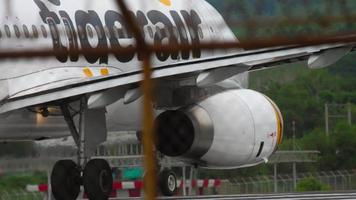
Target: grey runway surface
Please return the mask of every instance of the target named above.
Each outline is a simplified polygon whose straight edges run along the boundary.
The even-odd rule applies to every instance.
[[[299,193],[277,194],[270,194],[238,195],[234,195],[212,196],[197,196],[175,197],[160,197],[157,199],[165,200],[176,199],[180,199],[184,200],[185,199],[210,200],[214,199],[221,200],[234,200],[257,199],[273,200],[275,199],[306,200],[313,199],[311,200],[333,199],[338,199],[336,200],[345,199],[354,199],[356,200],[356,191],[348,191],[350,192],[346,192],[324,193]],[[115,200],[128,199],[126,198],[128,197],[124,198],[117,198],[112,200]],[[141,198],[130,198],[133,199],[143,199]]]

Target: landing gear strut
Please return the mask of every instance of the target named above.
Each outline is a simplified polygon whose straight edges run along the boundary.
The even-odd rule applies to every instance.
[[[60,160],[54,165],[51,176],[51,184],[53,196],[58,200],[76,200],[80,191],[80,186],[83,185],[86,193],[90,200],[104,200],[108,199],[112,189],[113,181],[111,168],[107,161],[100,159],[94,159],[90,160],[89,156],[93,151],[97,145],[106,140],[106,127],[105,110],[103,109],[91,110],[87,109],[87,102],[86,98],[82,98],[80,102],[79,115],[79,129],[75,126],[74,117],[71,113],[68,105],[62,105],[61,110],[78,148],[78,162],[76,163],[71,160]]]

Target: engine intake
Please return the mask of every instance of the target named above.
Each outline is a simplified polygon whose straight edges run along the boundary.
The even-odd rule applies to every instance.
[[[281,114],[274,102],[264,95],[255,91],[242,89],[244,90],[231,90],[216,94],[202,101],[190,106],[182,108],[178,110],[166,111],[160,114],[156,119],[156,133],[157,135],[156,146],[159,151],[168,156],[175,157],[182,157],[202,166],[212,168],[235,168],[255,165],[262,162],[266,161],[273,153],[281,142],[282,136],[283,122]]]
[[[197,158],[202,156],[208,151],[212,144],[214,136],[213,124],[209,115],[202,107],[198,106],[192,106],[181,110],[171,111],[167,111],[163,113],[157,117],[156,122],[158,124],[157,131],[157,135],[158,141],[157,146],[158,150],[168,156],[174,157],[178,156],[182,156],[190,158]]]

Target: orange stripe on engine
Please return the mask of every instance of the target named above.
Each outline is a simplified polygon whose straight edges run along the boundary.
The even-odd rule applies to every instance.
[[[277,132],[277,141],[278,145],[282,143],[283,131],[283,125],[280,111],[275,108],[274,108],[276,112],[277,124],[278,129]]]
[[[280,145],[282,143],[283,135],[283,120],[282,115],[278,107],[277,106],[269,97],[265,96],[267,99],[271,104],[275,112],[277,123],[277,145]]]

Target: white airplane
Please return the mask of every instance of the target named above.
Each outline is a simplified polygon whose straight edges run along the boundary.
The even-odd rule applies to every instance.
[[[165,155],[180,158],[199,167],[225,169],[247,167],[266,162],[282,141],[283,121],[281,113],[273,101],[261,93],[246,89],[247,72],[281,64],[307,60],[309,68],[323,68],[340,59],[354,48],[355,43],[335,43],[330,44],[307,46],[286,46],[248,51],[240,50],[184,50],[174,53],[158,52],[152,56],[153,78],[156,83],[154,108],[157,114],[156,121],[157,149]],[[110,167],[106,161],[98,159],[89,160],[91,154],[97,145],[105,141],[108,131],[141,131],[141,94],[139,85],[142,80],[141,71],[142,56],[135,53],[110,55],[99,53],[94,56],[90,54],[65,56],[61,54],[48,58],[18,59],[1,59],[0,64],[0,93],[2,120],[2,126],[0,134],[2,140],[34,140],[66,135],[66,130],[72,135],[78,146],[79,163],[65,160],[56,162],[52,174],[52,190],[56,199],[75,199],[82,184],[90,199],[107,199],[111,189],[112,181]],[[83,49],[126,47],[135,45],[134,37],[123,17],[112,0],[91,1],[87,0],[15,0],[7,1],[3,0],[0,9],[0,51],[21,51],[53,48],[55,52],[67,52]],[[237,40],[218,12],[204,0],[131,0],[126,2],[148,44],[200,44],[212,41],[233,42]],[[168,179],[160,178],[171,182],[162,188],[163,193],[170,194],[174,193],[175,177],[170,173],[162,173]],[[61,115],[69,128],[53,127],[48,121],[52,115]],[[25,121],[28,126],[22,126]]]

